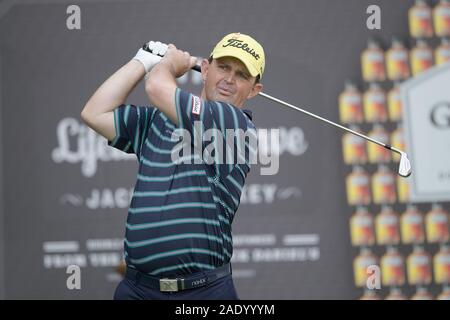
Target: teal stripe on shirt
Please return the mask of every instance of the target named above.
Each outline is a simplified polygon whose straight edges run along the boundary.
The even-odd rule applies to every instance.
[[[206,174],[204,170],[191,170],[193,171],[189,171],[176,174],[167,176],[156,177],[154,176],[150,177],[139,174],[138,173],[138,178],[140,181],[149,182],[163,182],[187,177],[198,176],[206,176]]]
[[[217,267],[212,265],[194,262],[190,263],[188,263],[175,265],[170,267],[166,267],[157,269],[149,274],[156,275],[166,272],[184,268],[186,269],[190,267],[196,267],[200,269],[209,269],[209,270],[217,268]]]
[[[128,123],[128,121],[129,114],[131,107],[130,105],[126,105],[124,115],[124,122],[126,127]]]
[[[178,141],[178,139],[176,140],[171,140],[172,134],[171,137],[164,136],[161,132],[156,126],[154,123],[152,123],[151,128],[152,132],[154,132],[160,139],[168,142],[172,142],[173,143]]]
[[[227,144],[226,128],[225,126],[224,117],[223,106],[224,105],[220,104],[221,108],[219,109],[219,113],[221,125],[221,129],[224,137],[225,148],[226,152],[226,162],[228,165],[228,173],[232,171],[233,163],[233,159],[231,158],[233,150],[231,150]],[[233,130],[237,129],[236,124],[235,122]],[[227,105],[227,107],[232,109],[233,108],[229,106],[231,105]],[[234,135],[232,139],[234,139]]]
[[[180,203],[168,205],[158,206],[146,207],[134,208],[130,208],[128,212],[132,214],[143,213],[158,212],[163,211],[167,211],[175,209],[186,208],[198,208],[215,209],[216,207],[217,206],[213,203],[191,202],[187,202],[183,203]]]
[[[180,89],[178,88],[176,88],[175,99],[175,104],[177,113],[178,123],[179,128],[183,129],[183,119],[180,113],[180,110],[181,106],[179,104],[179,99]]]
[[[188,238],[191,239],[205,239],[223,244],[223,240],[220,238],[206,234],[196,233],[186,233],[184,234],[172,235],[141,241],[131,242],[126,239],[124,240],[128,247],[135,248],[147,246],[155,244],[160,243],[179,240]]]
[[[175,225],[188,224],[204,224],[209,225],[220,226],[220,224],[218,220],[205,219],[199,218],[185,218],[183,219],[175,219],[164,221],[152,223],[134,224],[126,224],[126,228],[129,230],[142,230],[162,227]]]
[[[117,135],[116,138],[119,138],[120,134],[120,121],[119,108],[116,108],[114,111],[114,118],[116,134]]]
[[[191,192],[209,192],[211,191],[209,187],[184,187],[186,188],[181,188],[168,190],[158,191],[135,191],[133,195],[133,196],[138,197],[150,197],[165,196],[169,195],[176,194]]]
[[[224,234],[222,234],[223,238],[227,241],[231,243],[232,243],[232,239],[226,235]]]
[[[231,208],[224,203],[219,197],[213,196],[213,198],[216,202],[220,204],[226,209],[229,214],[233,214],[234,212]]]
[[[238,201],[230,192],[220,181],[216,181],[213,179],[209,177],[208,176],[208,181],[212,184],[216,185],[218,187],[224,192],[232,198],[234,204],[237,206],[239,202]]]
[[[227,175],[227,179],[233,183],[239,190],[240,192],[242,189],[242,185],[240,185],[233,177],[232,178],[230,174],[228,177]]]
[[[228,252],[229,251],[225,249],[227,248],[223,248],[223,250],[226,256],[228,256],[230,258],[233,256]]]
[[[172,152],[172,148],[170,149],[162,149],[155,146],[147,139],[146,138],[145,144],[150,150],[156,153],[163,154],[171,154]]]
[[[245,180],[246,175],[240,166],[241,165],[236,165],[236,167],[241,174],[243,179],[244,178]]]
[[[225,224],[229,226],[230,225],[230,221],[221,215],[220,214],[217,216],[219,220],[225,223]]]
[[[170,120],[164,113],[160,112],[160,116],[164,121],[166,126],[167,125],[170,129],[175,130],[176,128],[170,121]]]
[[[130,261],[134,264],[141,264],[160,259],[177,255],[186,254],[194,254],[192,253],[203,254],[213,256],[223,260],[223,255],[217,253],[212,251],[200,248],[191,248],[187,249],[184,249],[174,250],[166,252],[150,255],[143,258],[137,259],[131,259],[130,257]]]
[[[134,146],[133,145],[135,153],[137,153],[138,149],[140,132],[140,117],[141,119],[140,112],[140,108],[137,108],[137,119],[135,131]]]
[[[236,112],[232,106],[228,105],[231,110],[233,117],[234,128],[237,130],[239,129],[239,123],[238,121]],[[240,133],[236,137],[236,144],[237,155],[239,158],[242,157]],[[245,156],[243,158],[246,163]],[[243,154],[245,155],[245,153]],[[230,171],[231,173],[231,170]]]
[[[149,117],[149,113],[147,109],[145,109],[145,125],[144,130],[141,136],[140,146],[142,152],[142,146],[145,139],[145,141],[148,139],[146,139],[148,131],[148,126],[149,122],[148,117]]]
[[[167,168],[175,166],[181,164],[194,164],[197,162],[201,162],[202,161],[200,155],[196,154],[192,154],[194,155],[190,155],[177,158],[177,162],[171,162],[173,161],[167,162],[157,162],[149,160],[142,156],[141,159],[142,163],[147,166],[152,167]]]

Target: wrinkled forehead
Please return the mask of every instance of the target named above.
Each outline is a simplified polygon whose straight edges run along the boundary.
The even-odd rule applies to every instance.
[[[238,71],[244,72],[250,76],[250,73],[245,65],[240,59],[234,57],[228,56],[224,56],[226,57],[222,57],[214,59],[216,62],[216,63],[225,64],[232,67],[234,69]]]

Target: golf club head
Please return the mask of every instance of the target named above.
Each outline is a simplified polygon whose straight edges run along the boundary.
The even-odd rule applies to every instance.
[[[401,151],[400,150],[401,157],[399,165],[399,172],[398,170],[399,175],[406,178],[407,177],[411,175],[411,165],[406,153]]]

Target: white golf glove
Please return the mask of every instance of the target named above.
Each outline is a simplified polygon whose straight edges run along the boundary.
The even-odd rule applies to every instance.
[[[160,61],[165,54],[168,48],[166,44],[160,42],[150,41],[144,47],[139,49],[137,53],[133,59],[140,61],[143,65],[147,74],[150,71],[152,67]]]

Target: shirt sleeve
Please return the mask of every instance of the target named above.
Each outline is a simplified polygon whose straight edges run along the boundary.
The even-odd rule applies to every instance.
[[[121,105],[114,110],[114,119],[116,136],[113,140],[108,141],[108,145],[127,153],[135,153],[139,159],[142,144],[146,138],[156,109],[153,107],[129,105]]]
[[[225,177],[235,169],[237,164],[242,164],[249,169],[250,165],[249,161],[250,149],[256,149],[256,130],[252,123],[247,117],[242,110],[226,103],[214,101],[207,101],[203,100],[199,97],[177,88],[175,96],[175,100],[177,111],[178,124],[179,128],[190,134],[191,140],[198,148],[200,144],[205,151],[215,149],[214,155],[210,154],[214,162],[216,172],[220,174],[221,177]],[[208,130],[213,132],[214,139],[209,139]],[[201,144],[197,141],[201,138]]]

